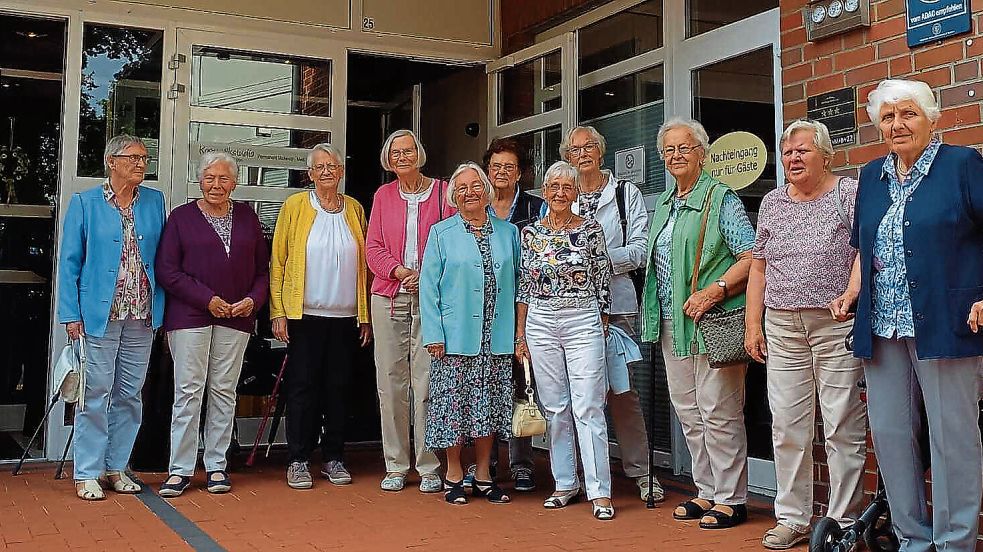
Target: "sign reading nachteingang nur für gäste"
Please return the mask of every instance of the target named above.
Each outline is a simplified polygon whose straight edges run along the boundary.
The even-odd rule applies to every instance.
[[[907,44],[911,48],[948,37],[971,31],[971,17],[970,0],[906,0],[907,28]]]

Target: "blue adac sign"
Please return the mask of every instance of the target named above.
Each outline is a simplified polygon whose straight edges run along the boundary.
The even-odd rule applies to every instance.
[[[911,48],[930,42],[971,31],[971,17],[970,0],[906,0],[907,8],[907,44]]]

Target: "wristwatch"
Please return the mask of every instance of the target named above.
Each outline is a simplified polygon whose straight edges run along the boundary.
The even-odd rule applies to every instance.
[[[724,299],[725,298],[727,297],[727,284],[723,279],[719,279],[714,282],[714,283],[723,290]]]

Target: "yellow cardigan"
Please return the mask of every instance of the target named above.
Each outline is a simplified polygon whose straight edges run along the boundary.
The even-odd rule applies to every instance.
[[[275,229],[272,246],[270,274],[270,313],[271,319],[285,316],[289,319],[300,319],[303,314],[304,288],[306,272],[305,266],[307,239],[316,217],[316,212],[309,200],[309,189],[289,197],[280,210]],[[357,301],[357,317],[359,323],[369,323],[368,291],[369,287],[368,274],[365,256],[365,235],[367,224],[363,206],[352,197],[342,194],[344,201],[344,216],[358,248],[357,255],[358,260],[356,289]],[[325,273],[326,278],[334,277]]]

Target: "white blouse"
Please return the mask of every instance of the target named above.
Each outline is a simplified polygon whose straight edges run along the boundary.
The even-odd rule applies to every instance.
[[[324,210],[314,192],[310,191],[310,201],[317,214],[307,239],[306,250],[304,299],[303,314],[308,315],[337,318],[356,316],[357,245],[344,216],[344,210],[338,213],[330,213]]]

